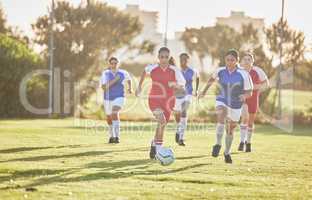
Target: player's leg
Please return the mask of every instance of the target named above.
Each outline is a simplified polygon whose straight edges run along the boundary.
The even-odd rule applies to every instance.
[[[246,147],[245,152],[251,152],[251,138],[253,133],[254,127],[254,123],[256,116],[256,112],[257,114],[259,103],[259,99],[257,95],[250,104],[248,108],[249,114],[248,126],[246,142]]]
[[[176,130],[175,139],[176,143],[180,142],[179,141],[179,137],[181,129],[181,115],[182,107],[182,103],[181,99],[177,98],[176,101],[174,109],[174,113],[175,119],[177,126]]]
[[[190,105],[190,102],[188,101],[184,101],[182,104],[182,110],[181,115],[180,126],[179,139],[178,144],[181,146],[185,146],[184,139],[185,131],[187,127],[187,111]]]
[[[230,119],[229,119],[226,124],[226,130],[225,145],[225,149],[224,154],[225,162],[228,163],[232,163],[232,158],[231,160],[230,152],[234,136],[234,130],[237,125],[237,122]]]
[[[106,115],[106,121],[108,125],[109,135],[109,143],[113,143],[114,139],[113,131],[112,122],[112,116],[110,115]]]
[[[120,125],[119,112],[121,109],[121,107],[117,106],[113,106],[112,111],[112,124],[114,136],[114,143],[119,143],[120,133]]]
[[[230,155],[232,143],[234,138],[234,131],[240,118],[241,118],[242,108],[236,109],[232,109],[234,108],[227,107],[227,117],[226,130],[225,145],[224,158],[226,163],[232,163],[231,155]]]
[[[124,98],[122,97],[118,98],[116,98],[112,103],[112,122],[114,137],[114,143],[119,143],[120,141],[120,122],[119,113],[122,108],[122,107],[124,104]]]
[[[251,152],[251,139],[254,129],[254,122],[256,117],[256,113],[250,113],[249,115],[248,128],[247,135],[246,146],[246,150],[244,151],[248,152]]]
[[[246,139],[248,125],[249,115],[248,110],[248,106],[247,104],[243,104],[242,109],[241,121],[240,128],[240,145],[239,143],[238,151],[243,151],[244,149],[244,147]]]
[[[166,123],[166,118],[164,112],[161,108],[157,108],[153,110],[153,114],[157,122],[157,127],[155,133],[154,138],[152,141],[150,152],[150,158],[153,159],[154,159],[157,152],[161,147],[163,143],[163,139],[164,131],[167,121]]]
[[[216,110],[217,119],[216,132],[216,143],[213,147],[212,154],[213,157],[217,157],[219,154],[221,148],[222,142],[222,138],[224,133],[225,127],[225,120],[227,113],[226,107],[222,105],[217,105]]]
[[[115,137],[114,135],[112,121],[112,105],[111,101],[105,100],[104,101],[104,108],[106,116],[106,121],[108,125],[109,137],[109,142],[107,143],[114,143],[114,137]]]

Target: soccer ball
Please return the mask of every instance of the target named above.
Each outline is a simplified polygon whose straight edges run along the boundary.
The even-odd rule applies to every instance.
[[[156,160],[158,160],[159,161],[161,165],[166,166],[167,166],[173,163],[175,159],[174,157],[174,153],[173,153],[172,149],[164,147],[162,147],[156,154]]]

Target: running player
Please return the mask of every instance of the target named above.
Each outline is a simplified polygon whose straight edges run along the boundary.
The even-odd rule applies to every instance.
[[[249,74],[252,80],[254,88],[253,89],[252,96],[249,98],[247,98],[245,104],[243,105],[241,122],[240,129],[240,143],[238,148],[239,152],[244,150],[244,145],[246,145],[245,152],[251,152],[251,139],[254,128],[254,123],[259,105],[259,99],[260,91],[265,89],[269,86],[269,82],[266,74],[260,67],[254,66],[254,58],[253,54],[249,53],[245,53],[242,58],[241,65]]]
[[[187,127],[187,111],[191,102],[192,98],[192,95],[197,96],[199,84],[199,76],[197,71],[193,68],[188,65],[189,57],[190,56],[186,53],[182,53],[179,57],[180,57],[180,65],[181,71],[186,81],[185,89],[186,89],[184,93],[178,94],[176,94],[176,102],[174,110],[175,112],[175,119],[177,123],[177,130],[175,139],[177,143],[181,146],[185,146],[184,139],[184,137],[185,131]],[[194,79],[196,81],[195,90],[193,88],[193,83]]]
[[[145,79],[146,75],[150,75],[152,82],[152,86],[150,90],[148,101],[149,107],[158,123],[154,138],[151,143],[150,156],[151,159],[154,159],[156,154],[163,144],[163,140],[164,130],[167,123],[169,121],[172,110],[175,104],[174,90],[184,90],[185,81],[179,69],[175,66],[169,65],[169,61],[170,51],[167,47],[161,47],[158,53],[159,64],[149,65],[147,66],[141,76],[140,81],[138,87],[136,91],[136,97],[140,94],[142,89],[142,85]]]
[[[225,58],[225,62],[226,66],[218,68],[209,80],[206,86],[199,96],[200,97],[204,96],[211,85],[215,80],[218,80],[220,91],[216,99],[216,112],[217,116],[216,137],[216,143],[213,147],[212,154],[213,157],[217,157],[220,151],[222,142],[222,138],[225,128],[226,130],[225,145],[224,158],[226,163],[232,163],[230,152],[231,147],[233,139],[233,133],[238,121],[240,120],[242,107],[243,102],[249,97],[251,96],[253,85],[250,77],[248,73],[244,70],[238,67],[239,55],[237,51],[231,48],[226,54]]]
[[[108,69],[104,70],[101,77],[101,86],[104,92],[104,107],[106,115],[106,120],[109,127],[109,135],[110,133],[109,143],[119,143],[120,139],[120,124],[119,113],[123,106],[125,101],[124,88],[125,83],[128,82],[128,92],[132,94],[131,87],[131,79],[127,71],[118,68],[118,59],[112,56],[109,60],[109,65]]]

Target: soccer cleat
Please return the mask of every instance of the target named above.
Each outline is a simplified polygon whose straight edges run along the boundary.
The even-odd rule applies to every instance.
[[[179,135],[180,134],[176,133],[175,138],[176,143],[179,143]]]
[[[225,163],[230,163],[231,165],[232,161],[230,154],[226,155],[225,153],[224,156]]]
[[[245,152],[251,152],[251,143],[246,143],[246,147]]]
[[[213,146],[212,155],[214,157],[218,157],[221,147],[222,146],[217,144]]]
[[[114,139],[114,143],[120,143],[119,138],[120,137],[115,137]]]
[[[179,146],[185,146],[184,140],[179,140],[178,143]]]
[[[156,146],[151,145],[150,152],[150,159],[155,159],[156,151]]]
[[[238,149],[238,151],[244,151],[244,142],[240,142]]]
[[[114,143],[114,139],[115,138],[111,137],[110,136],[108,144],[109,143]]]

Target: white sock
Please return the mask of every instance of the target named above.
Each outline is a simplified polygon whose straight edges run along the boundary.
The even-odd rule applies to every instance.
[[[120,135],[120,121],[118,120],[114,120],[112,121],[113,133],[114,137],[119,137]]]
[[[230,151],[233,139],[233,134],[226,134],[225,141],[225,149],[224,153],[225,155],[229,155],[230,153]]]
[[[177,123],[177,134],[181,135],[180,134],[180,132],[181,132],[183,128],[182,127],[182,121],[181,119],[179,123]]]
[[[184,140],[184,136],[186,128],[187,128],[187,118],[181,118],[180,125],[181,123],[181,132],[179,132],[179,138],[180,140]]]
[[[152,146],[155,146],[156,147],[156,151],[157,153],[162,146],[163,142],[162,140],[161,140],[153,140],[152,142]]]
[[[224,133],[225,125],[223,124],[217,123],[216,130],[216,144],[221,145],[222,145],[222,138]]]
[[[241,124],[240,127],[240,142],[243,143],[245,142],[248,129],[246,128],[248,128],[247,124]]]
[[[113,127],[112,124],[109,124],[108,127],[108,129],[110,137],[114,137],[113,131]]]
[[[246,139],[247,143],[251,143],[251,139],[253,131],[253,128],[248,127],[247,136],[247,141]]]

